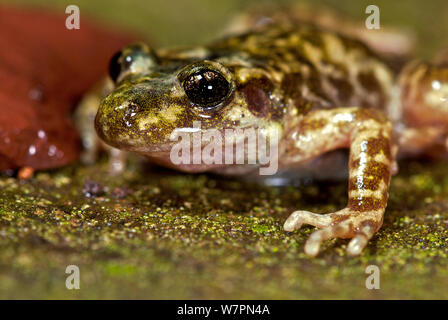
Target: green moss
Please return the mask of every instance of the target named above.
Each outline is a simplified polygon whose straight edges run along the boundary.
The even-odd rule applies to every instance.
[[[448,281],[448,185],[445,178],[448,174],[445,164],[412,162],[401,164],[401,173],[392,180],[390,201],[383,226],[360,257],[348,258],[345,252],[348,240],[336,239],[325,242],[321,255],[313,259],[303,254],[303,244],[314,228],[306,227],[290,234],[283,231],[282,224],[291,211],[300,208],[325,213],[344,205],[346,182],[312,184],[305,187],[272,188],[206,175],[187,175],[156,168],[148,169],[135,159],[120,178],[107,175],[107,165],[104,159],[99,164],[89,167],[77,165],[58,170],[38,173],[31,181],[20,181],[6,176],[0,179],[3,195],[0,201],[0,282],[0,298],[11,298],[277,298],[445,298]],[[81,272],[81,290],[75,292],[65,289],[65,267],[71,264],[79,265]],[[378,265],[381,272],[381,290],[373,291],[365,289],[365,268],[372,264]],[[105,194],[96,197],[86,197],[82,191],[87,178],[104,185]],[[123,198],[114,197],[113,190],[118,187],[126,188],[129,193]]]

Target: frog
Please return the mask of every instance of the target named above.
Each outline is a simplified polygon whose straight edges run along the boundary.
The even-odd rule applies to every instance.
[[[424,154],[446,155],[448,131],[448,63],[445,55],[431,62],[420,60],[411,61],[397,71],[378,53],[361,39],[311,23],[285,23],[274,21],[224,36],[203,46],[156,49],[142,42],[129,44],[112,57],[110,64],[110,91],[100,102],[94,121],[95,130],[103,142],[114,149],[140,154],[157,164],[189,173],[209,172],[234,175],[249,175],[262,164],[223,163],[174,163],[171,156],[174,145],[173,132],[205,132],[210,129],[223,134],[230,129],[255,129],[268,141],[273,141],[277,151],[276,159],[279,168],[293,171],[315,159],[336,150],[347,150],[348,191],[346,207],[330,213],[312,212],[298,209],[289,215],[283,226],[285,232],[292,232],[307,224],[316,227],[304,245],[304,252],[311,257],[318,256],[324,241],[335,238],[349,239],[346,251],[349,256],[359,256],[382,226],[387,205],[391,177],[398,172],[397,159]],[[244,136],[232,136],[238,143],[244,143]],[[244,148],[246,158],[250,155],[250,148]],[[202,146],[191,153],[204,150]]]

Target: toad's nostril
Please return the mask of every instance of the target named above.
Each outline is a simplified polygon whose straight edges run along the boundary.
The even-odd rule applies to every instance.
[[[135,120],[136,115],[137,115],[139,108],[139,106],[133,103],[129,103],[125,110],[123,117],[123,120],[127,127],[131,127],[134,126]]]

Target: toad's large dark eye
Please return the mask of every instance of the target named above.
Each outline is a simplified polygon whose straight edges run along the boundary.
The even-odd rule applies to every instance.
[[[186,94],[192,103],[196,104],[206,109],[209,109],[214,107],[221,103],[228,95],[230,91],[230,84],[221,73],[210,69],[203,69],[190,74],[183,82],[183,87]]]

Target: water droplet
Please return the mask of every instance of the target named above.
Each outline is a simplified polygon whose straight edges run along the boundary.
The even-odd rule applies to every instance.
[[[42,139],[44,139],[46,137],[46,133],[42,130],[39,130],[38,133],[38,137]]]
[[[57,150],[56,146],[52,145],[49,148],[48,155],[51,157],[55,155]]]
[[[28,150],[28,153],[31,155],[35,155],[36,151],[36,147],[33,145],[31,145]]]

